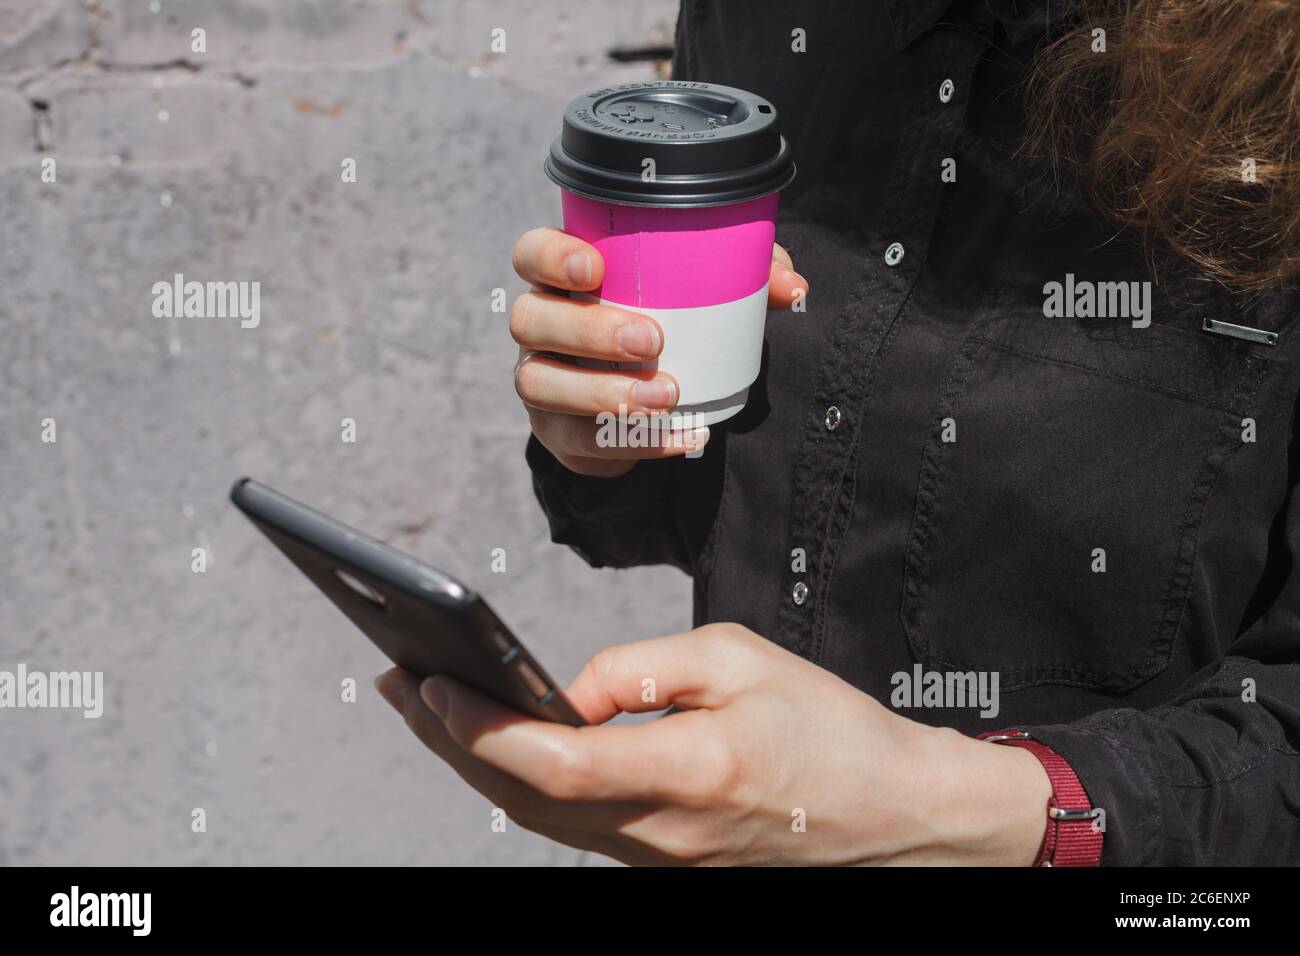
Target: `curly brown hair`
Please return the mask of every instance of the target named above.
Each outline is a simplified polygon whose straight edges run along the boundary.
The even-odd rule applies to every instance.
[[[1074,172],[1087,198],[1109,219],[1134,230],[1154,264],[1161,250],[1172,250],[1203,274],[1239,292],[1295,285],[1300,263],[1300,0],[1080,0],[1067,20],[1035,56],[1027,89],[1028,153],[1048,160],[1056,173]]]

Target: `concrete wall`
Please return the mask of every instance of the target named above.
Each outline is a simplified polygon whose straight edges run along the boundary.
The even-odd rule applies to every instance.
[[[596,572],[549,540],[521,458],[527,423],[510,384],[515,351],[491,290],[523,291],[509,267],[513,239],[529,226],[559,222],[559,200],[539,169],[564,101],[587,87],[653,75],[651,63],[615,64],[605,54],[612,45],[671,44],[675,0],[582,4],[529,0],[382,2],[375,0],[0,0],[0,669],[103,670],[107,700],[99,720],[60,710],[0,710],[0,864],[355,864],[599,862],[518,829],[492,833],[489,805],[418,744],[370,685],[386,662],[229,504],[232,479],[249,473],[464,578],[482,589],[560,679],[566,679],[600,646],[688,627],[690,585],[675,571]],[[152,285],[178,273],[195,280],[260,281],[260,326],[242,329],[238,319],[155,318]],[[490,573],[491,549],[505,548],[508,573]],[[208,572],[192,573],[191,551],[207,549]],[[342,418],[356,419],[357,442],[340,441]],[[345,677],[359,683],[357,703],[340,701]],[[489,51],[494,27],[506,30],[506,53]],[[192,809],[206,810],[207,833],[191,832]],[[206,30],[206,53],[191,51],[192,29]],[[356,183],[342,182],[343,159],[356,160]],[[44,418],[55,419],[57,442],[41,441]],[[44,159],[54,159],[55,182],[42,181]]]

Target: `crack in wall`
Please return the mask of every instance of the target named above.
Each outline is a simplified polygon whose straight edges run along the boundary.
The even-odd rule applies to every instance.
[[[96,76],[122,76],[176,73],[193,76],[201,75],[218,83],[233,83],[250,90],[258,85],[258,77],[237,65],[208,66],[192,58],[183,56],[157,62],[119,63],[105,58],[103,45],[113,14],[98,0],[82,0],[85,30],[85,49],[76,55],[63,58],[30,75],[22,76],[10,87],[26,100],[31,110],[33,146],[39,154],[54,150],[52,104],[54,98],[44,86],[74,75],[92,79]],[[493,58],[485,53],[472,57],[442,49],[436,43],[436,24],[426,13],[418,0],[405,0],[405,9],[412,23],[420,26],[416,31],[400,30],[393,37],[393,52],[424,56],[449,69],[485,78],[504,89],[525,90],[530,88],[526,81],[509,75],[496,75],[490,68]],[[607,60],[618,63],[652,62],[659,77],[666,76],[671,62],[672,46],[656,40],[606,48],[604,53]]]
[[[32,112],[33,134],[36,150],[39,154],[47,152],[50,139],[49,105],[47,101],[39,99],[29,99]]]
[[[93,42],[88,49],[76,57],[63,58],[36,75],[26,77],[16,84],[16,92],[27,101],[32,113],[34,147],[39,154],[53,150],[51,105],[49,96],[35,94],[29,91],[31,87],[57,80],[62,77],[84,72],[89,68],[92,75],[143,75],[179,72],[188,75],[200,75],[218,82],[227,82],[249,89],[257,86],[259,78],[237,68],[210,68],[187,58],[180,58],[154,63],[116,63],[94,57],[95,47]]]

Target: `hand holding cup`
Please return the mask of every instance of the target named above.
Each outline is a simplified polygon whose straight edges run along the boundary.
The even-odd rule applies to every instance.
[[[605,263],[596,248],[555,228],[536,228],[520,236],[513,253],[515,272],[532,287],[513,303],[509,316],[510,333],[521,348],[515,371],[515,387],[528,412],[532,431],[543,445],[568,469],[582,475],[613,477],[628,472],[637,460],[677,456],[702,447],[708,439],[708,427],[668,432],[666,442],[652,447],[602,447],[598,442],[596,417],[600,412],[619,413],[619,406],[652,414],[669,411],[678,403],[677,382],[665,371],[583,367],[571,360],[578,358],[625,364],[656,360],[663,348],[663,331],[653,318],[614,306],[568,298],[568,292],[588,292],[602,285]],[[774,245],[768,289],[769,308],[786,308],[809,288],[806,280],[793,270],[791,258],[781,246]]]

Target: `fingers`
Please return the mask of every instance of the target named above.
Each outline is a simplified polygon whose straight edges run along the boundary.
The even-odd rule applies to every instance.
[[[773,248],[773,260],[788,269],[793,271],[793,262],[787,250],[778,243],[774,243]]]
[[[797,299],[807,294],[808,284],[806,279],[793,270],[793,263],[788,253],[779,245],[774,244],[769,286],[769,307],[774,308],[787,308]]]
[[[670,458],[702,450],[709,440],[710,432],[707,426],[690,429],[671,430],[666,424],[655,432],[648,429],[643,442],[633,428],[628,431],[629,442],[620,441],[617,434],[610,436],[608,428],[593,418],[529,409],[531,429],[546,448],[561,461],[576,459],[600,459],[620,461]]]
[[[745,669],[740,662],[746,652],[743,639],[733,639],[729,632],[710,626],[680,634],[605,648],[589,660],[565,692],[573,704],[590,723],[601,724],[621,712],[642,712],[662,710],[672,705],[687,709],[702,708],[714,709],[725,703],[742,684]]]
[[[722,736],[708,723],[716,718],[704,710],[633,726],[577,728],[531,719],[446,676],[420,681],[397,667],[377,678],[376,686],[419,739],[477,790],[521,825],[569,844],[603,852],[617,858],[646,856],[673,805],[709,806],[734,783],[735,759]]]
[[[473,753],[454,738],[447,724],[429,707],[421,693],[421,679],[400,668],[393,668],[376,678],[376,688],[402,716],[408,727],[424,745],[442,759],[468,784],[523,825],[534,830],[536,821],[545,821],[549,827],[572,828],[571,833],[600,825],[617,826],[620,806],[593,807],[577,803],[567,804],[555,800],[527,782]],[[529,722],[529,718],[498,704],[495,711],[474,715],[484,722],[474,728],[485,735],[491,722]]]
[[[662,330],[654,319],[608,305],[571,299],[567,297],[532,290],[515,300],[509,315],[509,327],[515,342],[531,350],[555,352],[582,357],[620,361],[642,361],[657,358],[664,344]]]
[[[521,357],[515,372],[516,391],[527,406],[537,409],[575,415],[593,416],[601,412],[636,411],[667,411],[677,404],[678,392],[676,380],[664,372],[585,368],[541,353],[529,352]]]
[[[549,286],[561,289],[587,291],[597,288],[603,280],[604,261],[595,247],[555,228],[546,227],[529,230],[517,241],[513,254],[513,262],[516,273],[528,283]]]
[[[517,779],[550,801],[543,810],[543,818],[553,824],[599,830],[598,819],[614,825],[627,823],[627,803],[671,799],[679,793],[684,780],[698,780],[710,774],[714,755],[709,745],[688,746],[688,732],[666,720],[631,726],[576,728],[529,718],[448,677],[440,676],[421,683],[421,698],[433,713],[438,713],[452,739],[472,756]]]
[[[409,728],[428,748],[441,757],[469,784],[499,805],[518,783],[502,771],[481,762],[467,759],[459,745],[455,744],[442,721],[428,709],[419,694],[420,678],[400,668],[393,668],[376,678],[375,684],[380,693],[404,718]]]

